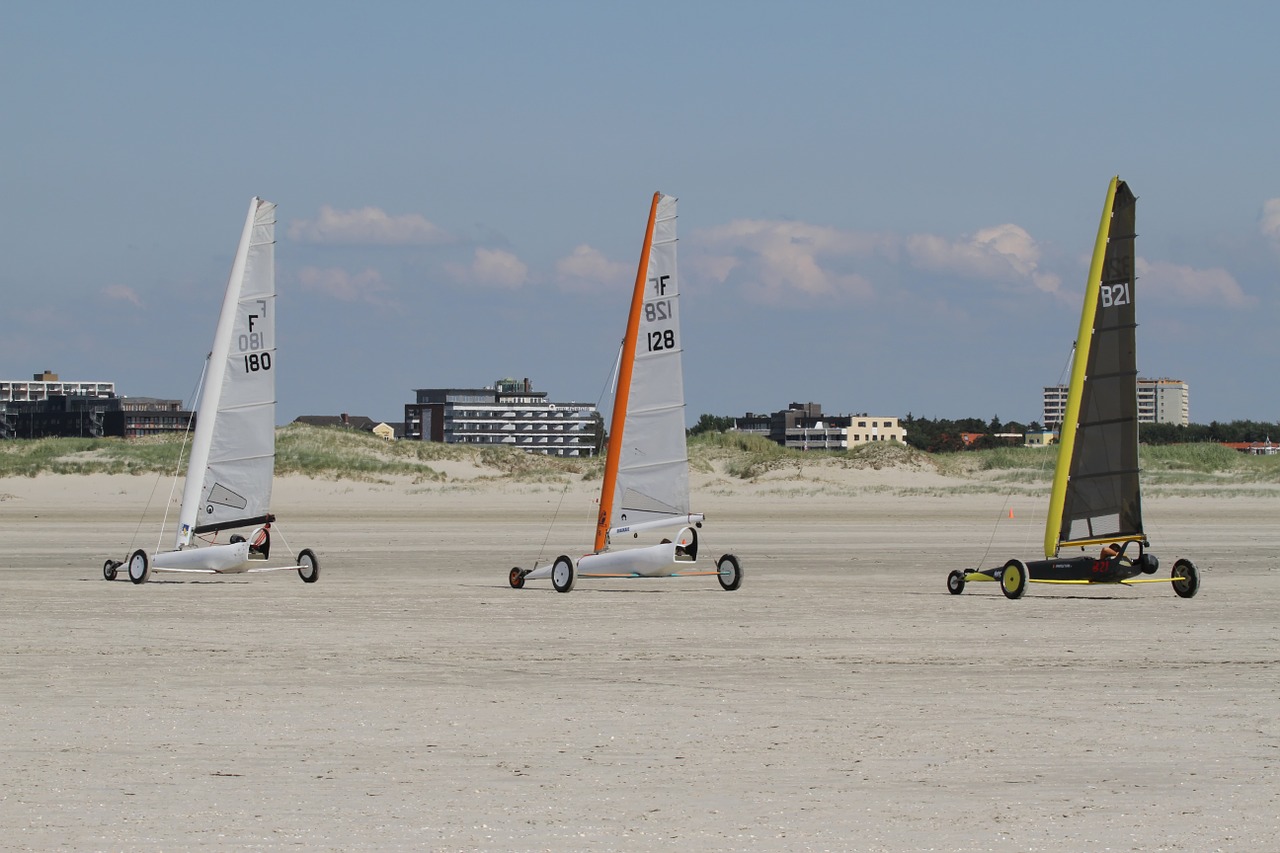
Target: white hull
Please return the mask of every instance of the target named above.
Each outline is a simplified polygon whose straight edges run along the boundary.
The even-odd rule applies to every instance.
[[[190,548],[178,551],[168,551],[155,554],[151,559],[151,567],[153,571],[196,571],[222,573],[233,573],[244,572],[250,570],[249,542],[244,541],[235,543]]]
[[[578,576],[583,577],[664,577],[681,570],[687,570],[695,564],[694,558],[684,555],[676,556],[677,543],[669,542],[640,548],[605,552],[583,556],[578,562]]]

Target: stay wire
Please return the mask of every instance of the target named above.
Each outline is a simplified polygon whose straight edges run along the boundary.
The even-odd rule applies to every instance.
[[[543,543],[540,547],[532,569],[536,569],[546,555],[546,547],[561,510],[565,496],[570,486],[570,480],[566,478],[550,522],[547,528]],[[595,406],[598,414],[606,394],[613,386],[620,366],[622,355],[622,344],[620,344],[619,353],[612,370],[606,379],[597,398]]]

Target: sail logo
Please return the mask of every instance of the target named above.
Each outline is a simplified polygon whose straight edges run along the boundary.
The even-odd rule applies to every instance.
[[[1128,281],[1109,285],[1103,284],[1100,288],[1100,307],[1106,308],[1131,304],[1132,301]]]

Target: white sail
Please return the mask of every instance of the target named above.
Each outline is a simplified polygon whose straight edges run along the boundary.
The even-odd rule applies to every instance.
[[[611,528],[668,519],[689,514],[689,478],[686,442],[676,250],[677,198],[662,195],[658,204],[649,256],[626,415],[610,524]]]
[[[197,416],[175,545],[179,550],[189,544],[194,533],[207,528],[230,527],[241,521],[248,524],[266,515],[270,505],[274,457],[275,406],[275,305],[274,246],[275,204],[255,197],[251,202],[219,318]]]

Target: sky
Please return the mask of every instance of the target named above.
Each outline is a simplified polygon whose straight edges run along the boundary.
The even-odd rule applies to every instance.
[[[1109,178],[1118,173],[1137,194],[1139,374],[1189,382],[1191,421],[1280,420],[1276,373],[1280,311],[1279,3],[743,2],[24,2],[12,0],[0,32],[0,379],[25,379],[48,368],[65,380],[114,381],[121,395],[192,398],[251,197],[277,202],[277,420],[343,412],[397,422],[417,387],[484,387],[503,377],[526,378],[556,401],[605,403],[653,191],[677,196],[687,418],[774,411],[794,402],[819,401],[827,413],[1039,421],[1042,387],[1065,380],[1090,255]]]

